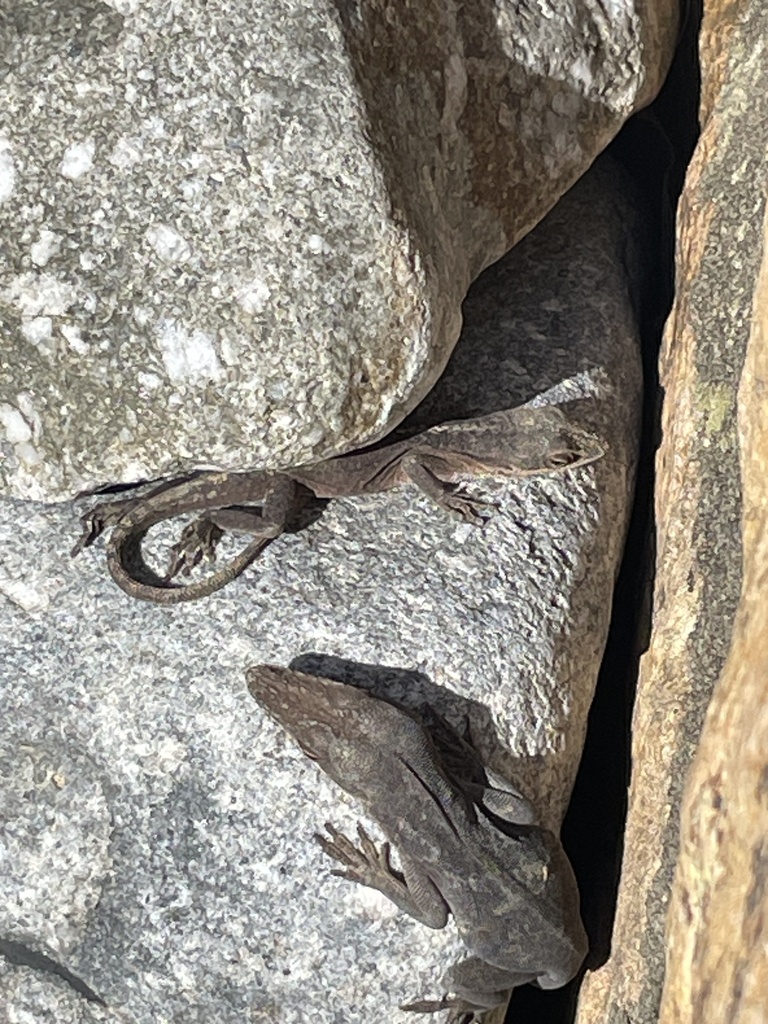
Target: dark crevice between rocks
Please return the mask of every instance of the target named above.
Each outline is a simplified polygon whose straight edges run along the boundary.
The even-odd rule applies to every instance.
[[[75,991],[89,1001],[106,1007],[106,1002],[83,981],[61,964],[44,954],[37,952],[24,944],[14,940],[0,938],[0,953],[7,962],[15,966],[23,966],[35,970],[58,976]]]
[[[654,103],[629,121],[608,150],[628,168],[645,198],[650,220],[648,236],[647,272],[640,314],[645,384],[643,435],[638,468],[635,502],[624,557],[616,587],[610,632],[591,710],[583,757],[563,830],[563,840],[578,879],[585,925],[591,941],[585,968],[596,970],[609,959],[622,859],[631,759],[631,721],[640,657],[649,644],[655,547],[654,498],[654,461],[661,434],[660,421],[661,400],[658,361],[662,332],[674,295],[675,213],[687,166],[697,141],[700,80],[697,45],[701,19],[701,0],[690,2],[676,55],[664,88]],[[581,976],[562,989],[546,992],[529,985],[515,990],[506,1020],[515,1024],[573,1024],[576,1013]]]

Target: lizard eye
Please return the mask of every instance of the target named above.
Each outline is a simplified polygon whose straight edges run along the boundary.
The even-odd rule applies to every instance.
[[[327,762],[330,750],[335,739],[332,729],[317,721],[311,723],[305,722],[306,732],[300,736],[295,736],[307,758],[314,762]]]

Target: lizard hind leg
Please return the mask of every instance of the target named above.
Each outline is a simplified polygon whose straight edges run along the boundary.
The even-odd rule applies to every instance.
[[[260,509],[234,506],[213,510],[195,519],[184,528],[177,542],[171,548],[168,568],[165,579],[170,580],[177,575],[189,576],[192,570],[204,560],[214,562],[218,543],[227,531],[240,531],[267,542],[275,538],[282,530],[282,524],[266,521]]]
[[[215,560],[216,546],[224,533],[223,529],[207,517],[200,517],[184,528],[176,544],[171,547],[165,580],[169,580],[178,575],[189,576],[192,570],[204,560],[211,561]]]
[[[446,972],[442,982],[455,994],[458,1001],[478,1012],[491,1009],[506,1002],[512,989],[518,986],[536,981],[538,977],[538,973],[511,970],[493,965],[476,956],[470,956],[454,964]]]
[[[172,490],[179,485],[195,478],[194,474],[188,477],[165,480],[149,487],[143,483],[120,488],[130,492],[127,497],[123,497],[100,501],[82,514],[79,520],[83,532],[71,551],[71,556],[74,557],[93,544],[106,529],[113,527],[130,512],[142,506],[147,500]],[[84,497],[96,492],[87,492],[76,497]]]
[[[117,521],[107,545],[107,564],[113,580],[131,597],[166,604],[174,604],[210,595],[240,575],[282,531],[296,486],[292,480],[279,474],[273,476],[256,471],[252,473],[202,473],[188,485],[167,488],[143,501],[133,503]],[[162,578],[144,561],[142,543],[148,531],[155,525],[178,515],[196,511],[203,514],[185,529],[179,542],[173,547],[168,573]],[[182,585],[171,581],[176,574],[188,575],[205,556],[213,558],[218,540],[228,530],[244,532],[252,536],[250,543],[220,568],[196,581]]]
[[[465,1000],[455,997],[444,995],[440,1000],[418,1000],[399,1006],[402,1011],[424,1014],[440,1012],[444,1010],[450,1010],[444,1024],[471,1024],[479,1019],[476,1012],[477,1008],[469,1005]]]

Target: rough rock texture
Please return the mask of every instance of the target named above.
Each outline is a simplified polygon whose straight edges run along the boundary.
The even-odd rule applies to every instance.
[[[100,551],[74,561],[65,556],[78,529],[72,509],[8,501],[0,519],[5,641],[0,652],[0,740],[4,802],[0,851],[0,937],[47,956],[71,974],[33,981],[41,1006],[57,1005],[72,977],[134,1024],[266,1021],[414,1021],[395,1007],[408,999],[439,995],[442,970],[462,954],[454,927],[435,933],[408,918],[377,894],[334,878],[310,835],[327,820],[353,830],[359,813],[355,802],[327,780],[246,693],[243,669],[253,662],[300,663],[324,672],[378,673],[396,698],[432,702],[460,728],[468,718],[473,738],[493,769],[517,781],[551,827],[558,828],[578,763],[590,700],[607,630],[613,584],[630,502],[638,428],[640,377],[636,330],[625,266],[638,233],[637,216],[617,166],[600,162],[516,250],[479,279],[466,303],[464,336],[436,392],[418,413],[426,421],[499,409],[527,400],[566,404],[574,417],[610,440],[610,452],[597,463],[558,477],[472,484],[501,506],[484,530],[454,523],[411,487],[358,499],[333,501],[314,524],[271,545],[251,571],[209,599],[168,609],[129,600],[107,577]],[[19,1019],[36,998],[28,995],[29,966],[10,966],[0,1019]],[[94,1015],[94,1004],[82,999],[82,1021]]]
[[[702,136],[689,170],[679,213],[678,294],[665,334],[662,364],[664,395],[663,438],[658,458],[657,526],[658,553],[652,641],[642,665],[634,722],[633,773],[621,890],[610,962],[583,984],[578,1024],[632,1022],[636,1024],[714,1024],[765,1020],[766,830],[765,768],[768,737],[765,715],[765,577],[766,460],[765,415],[766,345],[766,144],[768,140],[768,14],[761,4],[713,5],[706,8],[702,39]],[[680,810],[684,783],[700,738],[703,719],[716,684],[715,695],[688,784],[682,831],[683,848],[667,940],[665,927],[680,836]],[[659,1017],[666,957],[670,967],[664,1003]]]
[[[768,378],[768,214],[762,194],[762,233],[757,216],[750,224],[750,240],[762,262],[751,302],[751,316],[746,316],[741,329],[749,339],[736,397],[742,492],[741,534],[743,575],[741,596],[732,632],[730,652],[708,712],[695,760],[686,785],[682,816],[681,847],[668,923],[668,968],[660,1017],[662,1024],[751,1024],[766,1019],[768,924],[768,603],[766,599],[766,567],[768,563],[768,406],[765,395]],[[758,99],[748,116],[744,141],[750,152],[749,167],[764,181],[768,172],[765,146],[768,139],[768,58],[758,42],[768,34],[768,14],[754,6],[751,18],[736,28],[720,12],[711,14],[704,36],[704,56],[713,63],[707,101],[714,103],[707,135],[733,108],[733,101],[743,89]],[[736,29],[727,44],[728,58],[719,50],[723,28]],[[713,197],[722,173],[709,182],[708,194]],[[747,200],[748,181],[745,174],[738,190]]]
[[[7,70],[0,91],[0,230],[4,254],[0,274],[0,421],[3,439],[0,478],[7,493],[39,500],[58,500],[94,484],[158,476],[197,466],[236,468],[297,465],[381,436],[418,402],[443,368],[460,330],[460,306],[470,281],[534,225],[588,166],[634,110],[651,100],[665,74],[675,39],[678,5],[672,0],[540,4],[385,0],[378,4],[229,0],[167,4],[166,0],[22,0],[0,6],[0,44]]]
[[[6,1014],[3,1020],[9,1024],[113,1024],[117,1020],[129,1024],[131,1017],[111,1010],[94,1001],[86,1002],[70,984],[53,974],[36,971],[26,967],[11,965],[0,956],[0,1006]]]
[[[768,560],[768,408],[764,391],[768,375],[768,222],[764,222],[762,245],[763,262],[754,300],[754,315],[738,398],[742,450],[744,577],[728,658],[709,708],[696,757],[686,785],[682,817],[682,842],[669,916],[668,963],[660,1020],[664,1024],[753,1024],[766,1018],[768,923],[768,604],[765,589]]]

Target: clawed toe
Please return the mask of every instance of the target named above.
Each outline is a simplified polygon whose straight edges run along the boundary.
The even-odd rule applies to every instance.
[[[223,535],[223,530],[205,516],[190,524],[183,530],[179,540],[171,549],[168,567],[165,579],[170,580],[178,575],[189,576],[194,568],[204,560],[215,561],[217,543]]]
[[[402,1011],[425,1014],[440,1012],[447,1009],[451,1011],[444,1024],[472,1024],[477,1018],[475,1009],[469,1006],[465,1000],[455,997],[444,996],[438,1000],[419,1000],[399,1006]]]
[[[94,507],[80,517],[80,521],[82,528],[82,534],[71,551],[71,556],[74,557],[93,544],[102,534],[107,527],[114,526],[119,519],[122,512],[112,510],[107,502]]]
[[[81,535],[71,550],[71,556],[74,557],[93,544],[98,537],[103,533],[106,524],[96,515],[96,509],[80,518],[83,530]]]
[[[331,870],[333,875],[373,887],[378,887],[377,880],[382,876],[389,878],[392,873],[390,862],[390,844],[384,841],[379,849],[360,823],[357,829],[361,848],[356,847],[353,842],[330,823],[325,823],[325,827],[331,838],[318,833],[313,834],[315,839],[327,855],[345,866],[344,870]]]
[[[498,510],[498,505],[493,502],[480,499],[473,496],[462,490],[457,490],[445,498],[445,506],[451,513],[466,522],[476,526],[483,526],[494,512]]]

